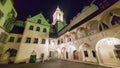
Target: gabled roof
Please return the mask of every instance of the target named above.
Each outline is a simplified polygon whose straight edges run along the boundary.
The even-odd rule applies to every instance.
[[[27,20],[28,21],[34,23],[38,23],[38,20],[41,20],[41,24],[44,25],[49,25],[48,21],[46,20],[42,13],[38,14],[32,17],[28,17]]]

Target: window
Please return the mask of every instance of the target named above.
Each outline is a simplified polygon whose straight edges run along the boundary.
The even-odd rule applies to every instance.
[[[38,41],[38,38],[35,38],[34,40],[34,44],[35,42],[37,45]]]
[[[34,26],[31,25],[29,28],[29,30],[33,30]]]
[[[4,27],[5,28],[9,31],[11,31],[15,23],[15,18],[13,17],[14,18],[10,18],[6,19],[3,25]]]
[[[88,53],[89,52],[85,51],[84,52],[85,57],[88,57]]]
[[[31,42],[31,38],[27,37],[29,38],[26,38],[26,43],[30,43]]]
[[[44,27],[43,32],[46,32],[46,28],[45,29]]]
[[[10,37],[9,40],[9,42],[14,42],[14,37]]]
[[[92,50],[93,57],[96,57],[96,55],[95,51]]]
[[[38,27],[37,26],[36,31],[40,31],[40,27]]]
[[[104,29],[108,29],[109,28],[106,24],[102,23],[102,25]]]
[[[42,39],[42,44],[45,44],[45,39]]]
[[[8,35],[2,32],[1,31],[0,37],[0,41],[1,43],[5,43],[8,36]]]
[[[17,41],[19,44],[21,42],[21,38],[18,38]]]
[[[3,6],[6,2],[6,0],[0,0],[0,2]]]
[[[8,14],[8,16],[7,14],[8,18],[16,17],[15,16],[15,12],[13,8]]]
[[[39,19],[38,18],[38,23],[41,24],[41,20]]]
[[[120,17],[116,16],[113,16],[111,23],[113,25],[120,24]]]
[[[60,44],[60,40],[58,40],[58,46]]]

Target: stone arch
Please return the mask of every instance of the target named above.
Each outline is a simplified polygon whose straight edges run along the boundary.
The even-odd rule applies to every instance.
[[[10,49],[11,48],[7,49],[1,57],[1,61],[6,61],[6,63],[9,63],[10,53]]]
[[[68,54],[68,58],[69,60],[73,60],[74,58],[74,51],[77,49],[73,46],[69,46],[67,49]]]
[[[70,36],[72,40],[75,40],[77,37],[76,32],[70,32]]]
[[[67,42],[69,37],[69,35],[67,34],[65,35],[64,36],[64,41]]]
[[[120,63],[119,59],[120,61],[120,39],[109,37],[108,38],[104,38],[98,41],[96,45],[96,50],[98,59],[100,64],[113,65],[119,65]]]
[[[76,30],[77,36],[77,38],[82,38],[86,36],[86,31],[87,33],[86,28],[82,27],[81,27]]]
[[[103,13],[101,17],[101,21],[105,23],[107,26],[108,24],[108,28],[109,27],[113,26],[113,20],[114,16],[120,17],[120,8],[115,8],[113,9],[112,9]]]
[[[80,45],[79,50],[79,60],[81,61],[88,62],[92,62],[97,63],[97,57],[94,57],[93,55],[93,51],[96,51],[93,49],[92,48],[88,43],[84,43]]]
[[[91,35],[95,33],[99,32],[99,26],[100,22],[97,20],[92,20],[88,22],[86,26],[87,30],[87,35]]]

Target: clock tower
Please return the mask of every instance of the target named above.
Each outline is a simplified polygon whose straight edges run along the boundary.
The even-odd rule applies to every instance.
[[[54,25],[58,22],[63,22],[63,13],[59,7],[58,5],[57,8],[53,15],[53,20],[52,25]]]

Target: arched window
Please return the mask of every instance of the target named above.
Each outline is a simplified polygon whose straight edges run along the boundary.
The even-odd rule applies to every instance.
[[[113,16],[111,23],[113,25],[120,24],[120,17],[116,16]]]
[[[46,27],[45,29],[44,27],[43,32],[47,32]]]
[[[45,44],[45,41],[47,40],[43,39],[42,40],[42,44]]]
[[[102,23],[102,25],[104,29],[105,30],[109,28],[106,24]]]
[[[33,30],[34,26],[30,25],[29,30]]]
[[[40,27],[38,27],[37,26],[36,31],[40,31]]]
[[[105,23],[102,23],[99,25],[99,29],[100,31],[105,30],[109,28]]]

